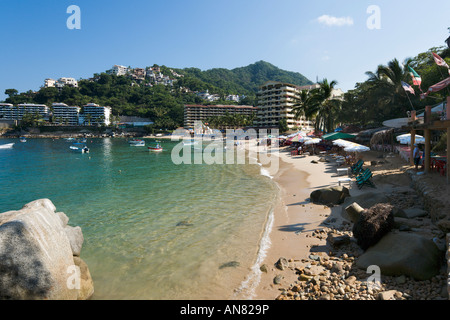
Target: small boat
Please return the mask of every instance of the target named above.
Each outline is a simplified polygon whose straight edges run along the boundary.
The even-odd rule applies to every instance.
[[[72,142],[76,139],[73,138],[65,138],[66,142]]]
[[[21,143],[22,141],[23,143],[27,141],[25,137],[21,137],[19,138]]]
[[[130,146],[145,146],[145,142],[144,140],[136,139],[132,139],[134,140],[130,140],[129,143]]]
[[[163,149],[160,144],[155,144],[157,145],[148,147],[148,150],[154,152],[159,152],[163,151]]]
[[[0,145],[0,149],[9,149],[13,148],[13,147],[15,143],[10,143],[8,144]]]
[[[200,142],[198,141],[187,141],[182,143],[184,144],[182,145],[187,146],[193,146],[198,144]]]
[[[70,146],[70,148],[71,150],[83,153],[89,153],[89,148],[87,146],[81,147],[74,146]]]

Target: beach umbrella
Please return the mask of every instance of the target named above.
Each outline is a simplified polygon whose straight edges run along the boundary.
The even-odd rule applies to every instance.
[[[340,139],[336,139],[338,140],[334,140],[332,143],[337,146],[342,147],[348,146],[349,145],[353,143],[351,142],[346,140]]]
[[[352,143],[344,147],[344,151],[349,152],[365,152],[370,151],[370,149],[369,147],[354,143]]]
[[[311,145],[320,143],[322,139],[318,138],[312,138],[310,139],[306,141],[305,140],[305,145]]]
[[[327,134],[323,136],[322,135],[322,139],[327,140],[348,139],[351,139],[356,138],[353,135],[341,132],[332,132],[334,133]]]
[[[397,141],[401,144],[411,144],[411,134],[406,134],[402,135],[396,137]],[[419,135],[415,135],[415,143],[425,143],[425,139],[424,137]]]

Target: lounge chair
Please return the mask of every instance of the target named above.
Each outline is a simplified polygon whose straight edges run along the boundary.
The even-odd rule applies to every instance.
[[[359,189],[363,189],[361,188],[365,185],[367,185],[373,188],[377,188],[376,187],[372,181],[373,173],[369,170],[371,169],[365,169],[364,172],[356,177],[356,182],[358,186]]]
[[[358,174],[362,171],[362,167],[364,163],[362,160],[358,160],[358,162],[354,164],[351,168],[351,172],[354,174]]]

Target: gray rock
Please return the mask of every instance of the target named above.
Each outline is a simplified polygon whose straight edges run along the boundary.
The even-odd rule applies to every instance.
[[[65,232],[69,241],[72,251],[73,255],[79,257],[81,253],[82,246],[84,241],[84,239],[81,228],[79,226],[75,227],[74,227],[67,225],[64,229]]]
[[[225,263],[220,266],[219,265],[219,269],[222,269],[232,267],[236,267],[240,266],[240,263],[236,261],[231,261],[226,263]]]
[[[345,187],[339,186],[337,187],[325,188],[313,191],[310,195],[310,198],[313,203],[317,203],[327,205],[331,204],[334,205],[342,204],[346,197],[350,197],[349,190]]]
[[[74,262],[77,267],[79,267],[80,273],[80,287],[78,291],[78,295],[77,299],[80,300],[87,300],[91,298],[94,293],[94,285],[90,272],[86,263],[79,257],[74,257]]]
[[[426,211],[419,208],[407,208],[409,209],[404,209],[404,213],[405,213],[407,218],[412,219],[410,218],[422,217],[427,216],[427,212]]]
[[[336,248],[346,244],[350,243],[351,240],[349,236],[347,235],[340,235],[333,233],[329,233],[327,237],[327,242],[331,244],[330,245]]]
[[[274,277],[273,282],[275,284],[280,284],[283,278],[283,277],[282,275],[278,275]]]
[[[418,235],[406,233],[398,233],[396,234],[391,232],[384,236],[377,244],[370,248],[356,260],[356,266],[364,270],[372,265],[376,265],[380,268],[382,275],[393,276],[399,276],[403,275],[411,277],[417,280],[428,280],[439,273],[442,254],[432,240],[426,238]]]
[[[282,257],[275,263],[276,268],[280,269],[278,270],[283,270],[287,268],[289,264],[287,259]]]
[[[73,256],[69,241],[63,228],[60,217],[55,213],[56,208],[50,200],[42,199],[27,204],[21,210],[4,212],[0,217],[0,299],[27,300],[76,300],[78,295],[77,290],[71,289],[67,286],[69,268],[74,265]]]

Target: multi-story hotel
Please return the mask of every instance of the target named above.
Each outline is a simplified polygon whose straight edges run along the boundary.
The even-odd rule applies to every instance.
[[[258,106],[257,119],[254,124],[259,127],[279,127],[280,120],[285,119],[290,130],[296,128],[306,130],[313,130],[314,126],[313,122],[304,118],[295,119],[295,116],[292,110],[296,102],[296,98],[302,90],[312,90],[318,88],[318,84],[303,86],[298,86],[291,84],[273,81],[268,81],[262,86],[261,86],[257,96],[258,98]]]
[[[184,128],[193,128],[196,121],[200,121],[204,123],[208,118],[216,116],[222,116],[227,113],[232,115],[234,114],[251,115],[252,113],[256,113],[257,109],[256,107],[250,106],[223,105],[184,105]]]
[[[124,66],[118,65],[114,65],[111,69],[106,72],[109,74],[113,74],[118,76],[125,75],[128,73],[128,68]]]
[[[110,125],[111,121],[111,107],[107,107],[96,105],[98,104],[90,103],[83,107],[83,113],[79,117],[79,124],[98,125]]]
[[[2,103],[0,106],[0,118],[4,120],[22,120],[23,116],[28,113],[33,115],[38,114],[45,120],[49,120],[49,109],[46,105],[38,104],[21,104],[14,106],[11,104],[6,103]]]
[[[80,108],[76,106],[68,106],[67,104],[61,103],[53,103],[52,106],[52,110],[53,122],[58,123],[70,125],[78,125]]]

